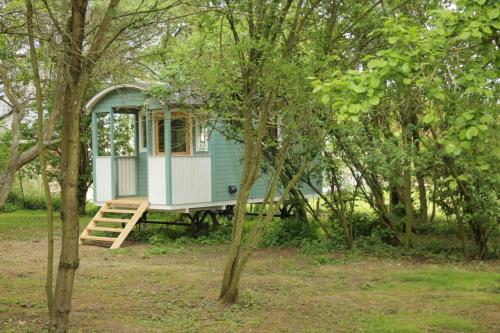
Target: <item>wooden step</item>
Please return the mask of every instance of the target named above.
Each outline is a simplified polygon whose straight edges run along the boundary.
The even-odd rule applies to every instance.
[[[79,237],[81,238],[79,239],[91,240],[100,241],[115,242],[116,239],[118,239],[113,237],[95,236],[87,235],[83,235]]]
[[[116,223],[126,223],[130,222],[130,219],[113,218],[99,217],[94,217],[94,222],[99,222]]]
[[[101,212],[106,213],[123,214],[133,214],[137,211],[136,210],[122,209],[106,208],[101,209]]]
[[[86,228],[89,230],[96,231],[113,232],[117,232],[119,233],[121,232],[125,229],[121,228],[116,228],[102,227],[94,226],[90,226]]]
[[[114,200],[108,201],[109,204],[113,206],[128,207],[139,207],[142,203],[143,205],[143,201],[124,200],[123,200],[117,199],[119,200]]]

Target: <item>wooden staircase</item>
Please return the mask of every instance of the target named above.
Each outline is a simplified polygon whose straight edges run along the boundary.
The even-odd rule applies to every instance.
[[[99,241],[111,243],[111,249],[119,248],[128,235],[147,209],[149,206],[149,202],[145,200],[133,200],[119,199],[105,202],[104,204],[85,228],[80,236],[80,245],[84,239],[85,240]],[[117,233],[118,237],[108,237],[91,235],[92,231]],[[113,225],[119,225],[119,227],[110,227]],[[123,218],[123,215],[130,217],[128,218]]]

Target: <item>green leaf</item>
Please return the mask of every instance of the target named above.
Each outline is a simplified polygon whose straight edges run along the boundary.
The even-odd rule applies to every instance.
[[[354,85],[354,87],[353,88],[356,93],[362,93],[366,91],[367,89],[367,87],[360,85]]]
[[[322,90],[323,86],[321,85],[319,85],[315,87],[314,88],[312,92],[315,93],[320,92],[318,91]]]
[[[330,100],[330,96],[328,94],[324,94],[321,98],[321,102],[325,105],[329,104]]]
[[[362,107],[358,104],[350,104],[347,111],[349,112],[347,113],[355,114],[359,113],[359,112],[361,108]]]
[[[462,40],[466,40],[470,38],[471,33],[469,31],[465,31],[461,33],[458,37],[458,38]]]
[[[378,96],[374,96],[370,97],[369,101],[370,105],[373,105],[374,106],[379,104],[380,102],[380,100]]]
[[[448,154],[452,154],[455,151],[456,147],[453,143],[448,143],[445,148],[445,152]]]
[[[412,81],[410,78],[405,78],[404,77],[403,82],[405,85],[410,85]]]
[[[423,122],[427,124],[433,123],[435,121],[435,117],[434,114],[430,113],[426,114],[423,118]]]
[[[492,31],[490,27],[486,25],[485,25],[481,27],[482,31],[487,34],[492,34]]]
[[[480,5],[484,5],[486,2],[486,0],[476,0],[476,2]]]
[[[400,37],[398,37],[392,36],[394,37],[389,37],[388,41],[390,45],[391,44],[394,44],[398,42],[399,38]]]
[[[473,114],[472,114],[469,112],[466,112],[462,113],[462,115],[465,119],[466,120],[470,120],[474,118]]]
[[[384,67],[388,64],[387,63],[385,60],[381,59],[374,59],[367,63],[368,67],[369,68]]]
[[[466,134],[467,139],[471,139],[479,134],[478,128],[474,126],[472,126],[468,128]]]
[[[458,186],[458,183],[454,180],[452,180],[449,184],[449,185],[452,190],[456,190]]]
[[[471,148],[471,143],[468,141],[462,141],[460,144],[461,147],[467,150]]]
[[[487,89],[485,90],[484,91],[484,95],[488,98],[493,98],[494,96],[494,95],[492,91],[492,90]]]
[[[497,8],[492,8],[488,10],[488,16],[490,19],[494,19],[498,17],[499,15],[499,9]]]
[[[483,124],[479,124],[481,125],[478,125],[478,129],[481,131],[483,131],[483,132],[488,130],[488,126]]]
[[[377,88],[380,84],[380,78],[377,76],[373,76],[370,78],[370,82],[369,84],[371,88]]]
[[[409,73],[411,70],[410,66],[408,65],[410,64],[404,63],[401,68],[402,72],[405,73]]]

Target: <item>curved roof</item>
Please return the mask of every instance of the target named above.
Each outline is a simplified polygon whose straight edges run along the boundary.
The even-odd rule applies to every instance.
[[[129,88],[136,89],[141,91],[145,91],[147,88],[147,86],[143,84],[131,83],[127,83],[129,84],[120,84],[111,86],[101,91],[90,99],[85,106],[85,109],[88,110],[92,109],[100,100],[108,94],[118,89],[123,88]]]

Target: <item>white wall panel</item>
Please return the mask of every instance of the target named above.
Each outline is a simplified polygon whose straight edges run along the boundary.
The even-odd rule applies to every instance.
[[[156,157],[148,156],[148,196],[150,204],[159,204],[166,205],[166,161],[165,157]]]
[[[172,156],[172,204],[174,205],[192,203],[198,203],[211,202],[211,195],[212,191],[211,184],[211,156]]]
[[[95,170],[96,173],[95,178],[94,190],[96,191],[96,202],[103,202],[112,199],[112,157],[96,157],[95,160],[96,165]]]

